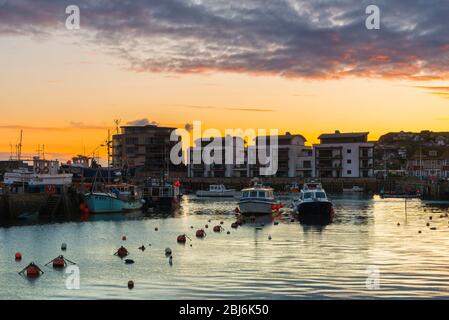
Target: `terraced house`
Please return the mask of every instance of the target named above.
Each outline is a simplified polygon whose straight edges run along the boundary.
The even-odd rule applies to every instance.
[[[419,148],[407,161],[407,169],[410,176],[425,178],[449,179],[449,147],[428,147],[426,148]]]

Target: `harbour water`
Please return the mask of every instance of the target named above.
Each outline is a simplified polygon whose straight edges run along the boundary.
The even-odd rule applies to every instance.
[[[303,226],[287,217],[258,219],[255,223],[247,223],[235,230],[229,226],[235,221],[236,200],[201,200],[191,196],[185,196],[178,211],[171,213],[156,212],[149,214],[136,213],[90,216],[87,221],[75,221],[46,224],[6,226],[0,228],[0,299],[231,299],[390,298],[449,298],[449,217],[444,217],[449,211],[449,203],[428,203],[417,200],[384,199],[352,195],[329,195],[335,206],[335,222],[323,227]],[[43,265],[60,254],[77,263],[80,271],[80,290],[66,289],[67,274],[63,271],[56,271]],[[31,261],[37,262],[45,272],[38,280],[30,281],[17,274]],[[113,254],[122,244],[126,247],[135,263],[129,266]],[[205,239],[195,239],[195,230],[203,227],[209,225]],[[192,239],[184,245],[177,244],[176,237],[184,232]],[[166,246],[173,250],[173,266],[169,264],[164,252]],[[212,227],[224,221],[225,232],[213,233]],[[378,273],[379,283],[373,287],[368,280]],[[22,262],[15,262],[14,255],[19,250],[23,256]],[[135,284],[133,291],[127,288],[128,280],[133,280]],[[67,250],[61,253],[62,242],[67,243]],[[141,245],[145,245],[146,251],[137,250]],[[284,197],[283,202],[288,203],[289,199]],[[122,242],[123,234],[128,238]]]

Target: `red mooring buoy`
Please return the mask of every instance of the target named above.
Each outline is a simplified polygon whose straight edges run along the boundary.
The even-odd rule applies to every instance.
[[[177,238],[177,242],[180,243],[186,243],[186,236],[185,234],[183,235],[179,235]]]
[[[44,273],[35,263],[32,262],[20,272],[19,273],[20,275],[24,275],[29,278],[36,278],[40,276],[40,275]]]
[[[200,229],[196,231],[196,237],[200,238],[204,238],[206,235],[205,231],[203,230],[205,229]]]
[[[16,252],[15,255],[15,260],[18,261],[22,260],[22,254],[20,252]]]
[[[113,254],[119,256],[121,258],[126,257],[129,253],[127,249],[124,247],[122,246]]]

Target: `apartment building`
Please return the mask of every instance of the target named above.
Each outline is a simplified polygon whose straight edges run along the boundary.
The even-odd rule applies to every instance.
[[[288,132],[284,135],[278,135],[278,150],[277,159],[278,163],[277,173],[273,176],[280,177],[299,177],[304,178],[313,177],[314,171],[313,163],[314,161],[312,149],[311,147],[305,146],[306,138],[299,134],[292,134]],[[266,139],[267,154],[269,155],[270,141],[270,137],[257,137],[255,141],[255,146],[259,148],[261,147],[261,140]],[[250,167],[250,172],[251,176],[258,176],[261,165],[258,161],[257,164]]]
[[[368,141],[368,132],[352,133],[342,133],[336,130],[333,134],[323,134],[319,136],[320,143],[313,146],[315,165],[315,176],[319,178],[348,178],[373,177],[374,173],[373,162],[373,152],[374,144]]]
[[[249,177],[248,155],[248,151],[245,140],[239,137],[234,137],[230,140],[225,138],[216,137],[214,143],[220,144],[215,146],[214,147],[214,151],[218,152],[217,157],[222,160],[217,163],[205,163],[201,157],[201,163],[194,163],[194,148],[189,148],[190,162],[187,166],[188,177],[192,178],[195,177]],[[199,139],[195,141],[194,146],[195,148],[201,147],[201,154],[212,141]],[[232,151],[232,159],[231,163],[226,164],[226,143],[232,141],[232,145],[228,145]],[[242,159],[239,161],[236,159]]]
[[[181,165],[175,166],[170,161],[170,150],[177,143],[170,140],[170,134],[177,128],[165,127],[160,127],[156,125],[147,125],[143,126],[122,126],[120,134],[113,135],[112,142],[112,164],[114,168],[129,169],[134,169],[137,175],[160,177],[162,174],[176,176],[185,176],[186,171],[185,166]]]

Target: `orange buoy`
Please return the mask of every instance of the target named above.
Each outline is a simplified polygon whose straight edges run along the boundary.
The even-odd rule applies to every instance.
[[[216,225],[218,226],[214,226],[213,231],[216,232],[221,232],[222,230],[222,226],[220,225]]]
[[[114,255],[116,255],[120,257],[121,258],[122,258],[128,255],[129,253],[128,251],[125,247],[121,246]]]
[[[15,256],[15,260],[18,261],[22,260],[22,254],[20,252],[16,252]]]
[[[183,235],[179,235],[177,238],[177,242],[180,243],[186,243],[186,236],[185,234]]]
[[[202,229],[200,229],[196,231],[196,237],[200,238],[204,238],[206,235],[205,231]]]

